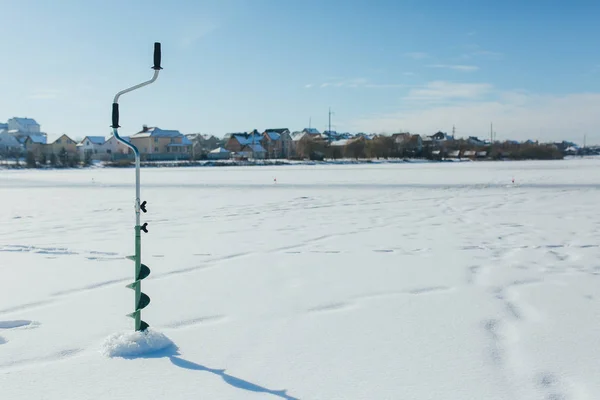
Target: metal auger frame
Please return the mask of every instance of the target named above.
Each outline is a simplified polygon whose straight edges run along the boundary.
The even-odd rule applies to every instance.
[[[131,149],[135,156],[136,184],[135,213],[136,217],[135,234],[135,255],[127,257],[135,262],[135,269],[134,282],[126,286],[135,291],[135,307],[134,312],[127,315],[135,320],[135,331],[145,331],[149,325],[141,319],[141,310],[147,306],[150,302],[150,297],[141,291],[141,280],[147,277],[150,273],[150,269],[145,265],[141,263],[141,231],[148,233],[147,227],[147,223],[141,225],[140,218],[140,211],[146,212],[146,201],[140,203],[140,153],[136,146],[121,138],[118,133],[119,123],[119,106],[118,101],[120,96],[127,93],[148,85],[154,82],[158,77],[161,67],[161,44],[157,42],[154,45],[154,74],[152,79],[116,93],[112,106],[112,122],[113,134],[116,139]]]

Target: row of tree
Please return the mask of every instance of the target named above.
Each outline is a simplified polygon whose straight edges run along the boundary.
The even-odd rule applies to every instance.
[[[37,153],[30,151],[25,152],[13,149],[0,151],[0,159],[7,161],[14,161],[14,165],[18,167],[24,166],[28,168],[41,168],[45,167],[60,168],[73,168],[81,166],[86,166],[91,164],[91,159],[88,155],[82,160],[77,152],[73,153],[67,151],[63,148],[58,154],[52,153],[47,154],[43,152]],[[21,164],[23,159],[24,159],[23,165]]]
[[[496,142],[492,144],[483,146],[475,146],[466,140],[456,140],[426,144],[419,146],[407,146],[397,143],[391,136],[378,136],[372,139],[357,138],[349,141],[343,146],[331,145],[327,141],[319,139],[306,140],[299,143],[296,150],[296,158],[316,160],[350,158],[356,159],[421,158],[432,160],[447,158],[458,151],[459,157],[464,157],[465,152],[485,154],[482,158],[495,160],[502,159],[522,160],[531,159],[548,160],[565,158],[563,152],[552,144],[501,142]]]
[[[564,158],[563,152],[554,145],[550,144],[503,142],[497,142],[484,146],[475,146],[465,140],[455,140],[425,144],[418,146],[409,146],[398,144],[394,138],[389,136],[377,136],[371,139],[361,137],[348,140],[343,146],[332,144],[321,138],[311,138],[297,143],[293,159],[308,160],[341,159],[421,158],[433,160],[448,158],[454,152],[458,151],[460,157],[464,157],[465,151],[484,153],[486,159],[506,159],[521,160],[532,159],[547,160]],[[78,153],[69,153],[64,148],[57,154],[34,153],[30,151],[26,152],[11,150],[0,151],[0,159],[13,160],[18,167],[21,159],[25,158],[25,166],[29,168],[51,167],[56,168],[70,168],[91,165],[91,159],[89,153],[82,159]],[[201,159],[206,158],[204,153],[196,153],[194,159]],[[124,165],[129,165],[131,160],[124,160]]]

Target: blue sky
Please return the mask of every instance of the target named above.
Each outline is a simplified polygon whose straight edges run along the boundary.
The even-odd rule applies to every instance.
[[[163,72],[156,83],[121,98],[121,132],[134,133],[144,124],[191,133],[199,132],[220,135],[229,132],[281,127],[300,130],[312,120],[312,127],[326,129],[328,108],[332,106],[334,128],[339,131],[392,132],[403,130],[426,134],[456,126],[457,136],[488,135],[492,120],[499,138],[552,140],[565,139],[600,143],[600,23],[600,1],[460,1],[445,0],[393,1],[311,0],[299,2],[270,0],[165,1],[2,1],[3,33],[0,38],[3,63],[0,78],[0,121],[15,116],[34,117],[52,138],[64,132],[73,137],[110,134],[110,106],[115,92],[151,77],[152,43],[159,40],[163,47]]]

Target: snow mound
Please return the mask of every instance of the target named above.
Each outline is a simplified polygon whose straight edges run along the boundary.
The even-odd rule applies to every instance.
[[[176,347],[174,343],[162,333],[154,331],[149,328],[142,332],[138,331],[131,331],[116,333],[106,338],[102,345],[101,353],[108,357],[131,357],[142,356],[172,347]]]

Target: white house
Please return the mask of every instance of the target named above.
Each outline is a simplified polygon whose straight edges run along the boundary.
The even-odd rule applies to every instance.
[[[110,136],[103,145],[103,151],[111,157],[115,154],[129,154],[129,147],[128,147],[117,140],[114,136]],[[128,141],[131,139],[128,137],[120,137],[126,141]]]
[[[37,134],[41,133],[40,129],[40,125],[33,119],[29,118],[23,118],[15,117],[7,120],[8,130],[15,130],[20,132],[24,134]]]
[[[76,145],[77,149],[80,156],[83,160],[88,154],[91,159],[101,159],[105,158],[106,152],[104,148],[105,138],[101,136],[85,136],[81,142]]]
[[[231,156],[231,152],[225,148],[219,147],[208,153],[207,158],[213,160],[218,160],[229,159]]]

